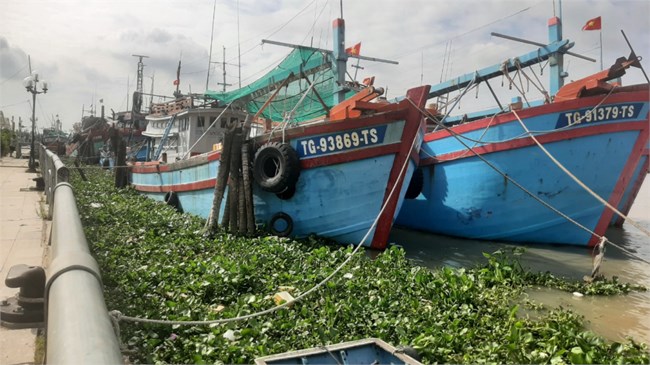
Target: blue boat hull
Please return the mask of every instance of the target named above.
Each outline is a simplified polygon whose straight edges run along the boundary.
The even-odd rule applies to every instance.
[[[378,249],[386,248],[389,232],[401,206],[413,173],[417,165],[419,151],[424,134],[423,117],[410,102],[405,101],[398,104],[379,104],[379,112],[365,116],[350,118],[335,122],[324,121],[294,128],[272,135],[263,135],[253,139],[253,145],[260,146],[270,141],[283,140],[295,150],[299,158],[300,172],[293,196],[287,198],[264,190],[256,181],[252,184],[254,212],[256,226],[297,238],[315,235],[329,238],[344,244],[359,244]],[[207,218],[211,212],[220,157],[220,152],[212,152],[169,164],[151,163],[136,164],[132,170],[132,183],[135,189],[156,200],[164,201],[166,195],[174,192],[183,211]],[[421,87],[413,95],[419,105],[423,105],[428,87]],[[224,204],[221,205],[220,220],[224,214]]]
[[[492,168],[445,131],[438,131],[427,134],[421,154],[424,177],[422,192],[417,198],[405,200],[396,222],[400,226],[442,234],[474,239],[580,245],[594,245],[609,225],[617,220],[613,213],[581,187],[564,172],[528,137],[524,135],[524,130],[512,112],[498,118],[481,120],[454,127],[458,134],[475,140],[465,142],[487,161],[535,196],[580,224],[582,228],[536,200]],[[595,110],[610,110],[609,118],[573,124],[571,118],[582,115],[603,100],[602,96],[586,98],[518,111],[524,123],[556,159],[580,180],[611,205],[625,211],[629,209],[647,172],[648,116],[648,90],[613,94]],[[618,109],[617,118],[612,117],[614,108]]]
[[[293,226],[291,237],[301,238],[314,234],[332,239],[343,244],[355,244],[361,242],[365,236],[364,245],[369,247],[374,237],[375,229],[370,229],[382,206],[388,184],[389,173],[395,160],[395,155],[387,155],[379,157],[301,171],[301,175],[296,187],[296,194],[289,200],[282,200],[272,193],[264,191],[254,184],[253,194],[256,224],[260,227],[268,226],[273,216],[279,211],[292,216]],[[214,186],[203,189],[176,192],[184,212],[207,218],[211,210],[214,193]],[[416,166],[414,160],[409,160],[404,182],[398,192],[398,202],[391,222],[395,219],[396,213],[401,207],[412,173]],[[214,161],[208,164],[193,168],[195,175],[206,177],[195,181],[207,180],[211,176],[216,176],[219,162]],[[148,197],[162,202],[167,193],[145,192]],[[191,183],[188,172],[174,174],[185,183]],[[139,185],[150,179],[133,174],[133,183]],[[221,206],[220,219],[223,215],[224,205]],[[168,176],[166,180],[172,181],[173,177]]]
[[[377,338],[366,339],[346,342],[332,345],[327,345],[314,348],[293,351],[280,354],[271,355],[255,359],[255,365],[306,365],[311,364],[315,365],[366,364],[418,365],[422,364],[415,358],[405,353],[407,352],[418,357],[415,350],[406,350],[395,347]]]

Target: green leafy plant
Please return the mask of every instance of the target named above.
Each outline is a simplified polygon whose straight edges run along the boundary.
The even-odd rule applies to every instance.
[[[89,182],[73,179],[75,194],[89,244],[102,269],[107,306],[130,316],[174,320],[208,320],[240,316],[271,308],[276,305],[271,297],[280,290],[290,290],[295,298],[321,281],[346,259],[353,255],[349,264],[317,292],[292,306],[262,317],[215,326],[179,326],[121,323],[122,340],[137,353],[131,360],[138,363],[251,363],[260,356],[376,336],[395,345],[408,345],[417,349],[426,363],[650,363],[647,347],[632,340],[625,343],[609,343],[592,333],[585,331],[580,317],[564,309],[554,309],[535,319],[522,316],[518,305],[522,291],[534,284],[574,290],[575,285],[547,274],[533,274],[521,269],[514,254],[499,252],[487,255],[486,265],[469,269],[440,268],[434,271],[411,264],[402,250],[393,246],[372,260],[363,253],[352,254],[352,247],[335,246],[313,237],[303,241],[264,236],[247,238],[221,232],[210,238],[202,236],[203,219],[176,213],[172,208],[141,196],[131,189],[115,190],[108,175],[98,172],[88,174]],[[636,288],[613,280],[595,287],[593,294],[620,294]]]

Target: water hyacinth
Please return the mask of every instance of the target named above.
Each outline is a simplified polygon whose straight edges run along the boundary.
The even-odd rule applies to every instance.
[[[121,322],[122,341],[135,353],[130,360],[136,363],[252,363],[256,357],[376,336],[394,345],[411,346],[419,352],[424,363],[650,363],[647,347],[632,340],[622,343],[610,343],[593,333],[585,331],[582,318],[564,309],[547,309],[519,302],[522,291],[531,286],[545,286],[586,294],[620,294],[641,288],[609,280],[595,285],[567,282],[551,275],[525,272],[511,255],[500,253],[486,255],[488,264],[470,269],[441,268],[433,271],[411,264],[401,249],[393,247],[372,259],[362,253],[354,255],[349,265],[317,292],[285,309],[246,321],[208,326],[151,325]],[[353,248],[327,245],[315,238],[300,242],[284,238],[264,236],[246,239],[223,231],[212,237],[202,236],[203,219],[177,213],[170,207],[144,198],[131,189],[115,190],[107,173],[90,174],[90,182],[73,179],[75,194],[89,244],[102,269],[107,307],[130,316],[160,319],[200,321],[241,316],[275,307],[274,294],[284,291],[296,298],[324,279],[351,254]],[[522,314],[521,305],[538,312],[534,319]],[[92,208],[92,203],[101,204],[102,208]]]

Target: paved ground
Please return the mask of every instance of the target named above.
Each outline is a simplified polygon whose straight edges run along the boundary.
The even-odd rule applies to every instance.
[[[15,264],[43,265],[43,257],[45,245],[45,235],[49,230],[49,221],[44,221],[41,217],[41,201],[44,201],[44,195],[40,192],[29,190],[37,185],[32,180],[38,174],[26,172],[28,160],[9,157],[3,157],[0,162],[0,300],[14,295],[19,290],[5,287],[5,279],[9,269]],[[36,331],[28,329],[24,330],[10,330],[0,326],[0,364],[18,364],[33,363]]]

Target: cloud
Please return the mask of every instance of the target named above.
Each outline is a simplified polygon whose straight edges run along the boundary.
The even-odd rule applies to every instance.
[[[175,0],[133,1],[127,5],[103,0],[67,0],[63,2],[45,2],[36,8],[31,1],[11,1],[4,7],[0,29],[0,92],[3,105],[22,101],[28,97],[19,81],[28,73],[22,70],[13,80],[4,81],[27,64],[27,54],[31,54],[32,66],[51,82],[52,90],[38,101],[43,110],[41,121],[49,114],[59,114],[67,127],[79,120],[81,108],[103,97],[105,105],[116,110],[124,109],[136,83],[137,58],[132,54],[146,55],[143,84],[145,91],[150,91],[152,82],[156,94],[172,95],[178,60],[182,58],[181,91],[203,92],[206,84],[214,2],[205,0],[189,4]],[[390,96],[400,96],[410,87],[469,72],[533,50],[535,47],[490,36],[492,31],[541,42],[547,42],[547,19],[553,15],[552,1],[546,0],[456,0],[356,0],[343,3],[347,45],[362,42],[361,54],[398,61],[399,65],[361,61],[358,78],[374,75],[379,85],[388,87]],[[216,2],[212,62],[221,62],[226,46],[226,82],[238,85],[238,65],[241,53],[241,74],[244,85],[253,81],[277,64],[290,50],[284,46],[260,45],[261,38],[332,49],[332,20],[340,15],[339,2],[328,0],[254,0],[220,1]],[[599,32],[584,32],[580,30],[586,20],[599,15],[603,17],[603,45],[605,65],[630,52],[618,29],[623,28],[640,56],[650,49],[650,2],[643,0],[574,0],[563,2],[564,37],[576,42],[573,51],[599,59]],[[598,71],[600,65],[570,57],[564,61],[573,80]],[[221,63],[210,63],[210,89],[218,88],[223,79]],[[631,70],[624,82],[641,82],[644,78],[638,70]],[[4,112],[24,114],[25,105]],[[480,101],[464,102],[463,108],[478,106]],[[648,60],[641,63],[648,69]],[[34,27],[24,19],[39,25]]]
[[[29,75],[29,72],[27,68],[27,54],[20,48],[11,46],[7,38],[0,36],[0,80],[5,81],[5,79],[18,77],[19,70],[25,69],[25,71],[19,74],[24,76],[19,78],[21,79]]]

